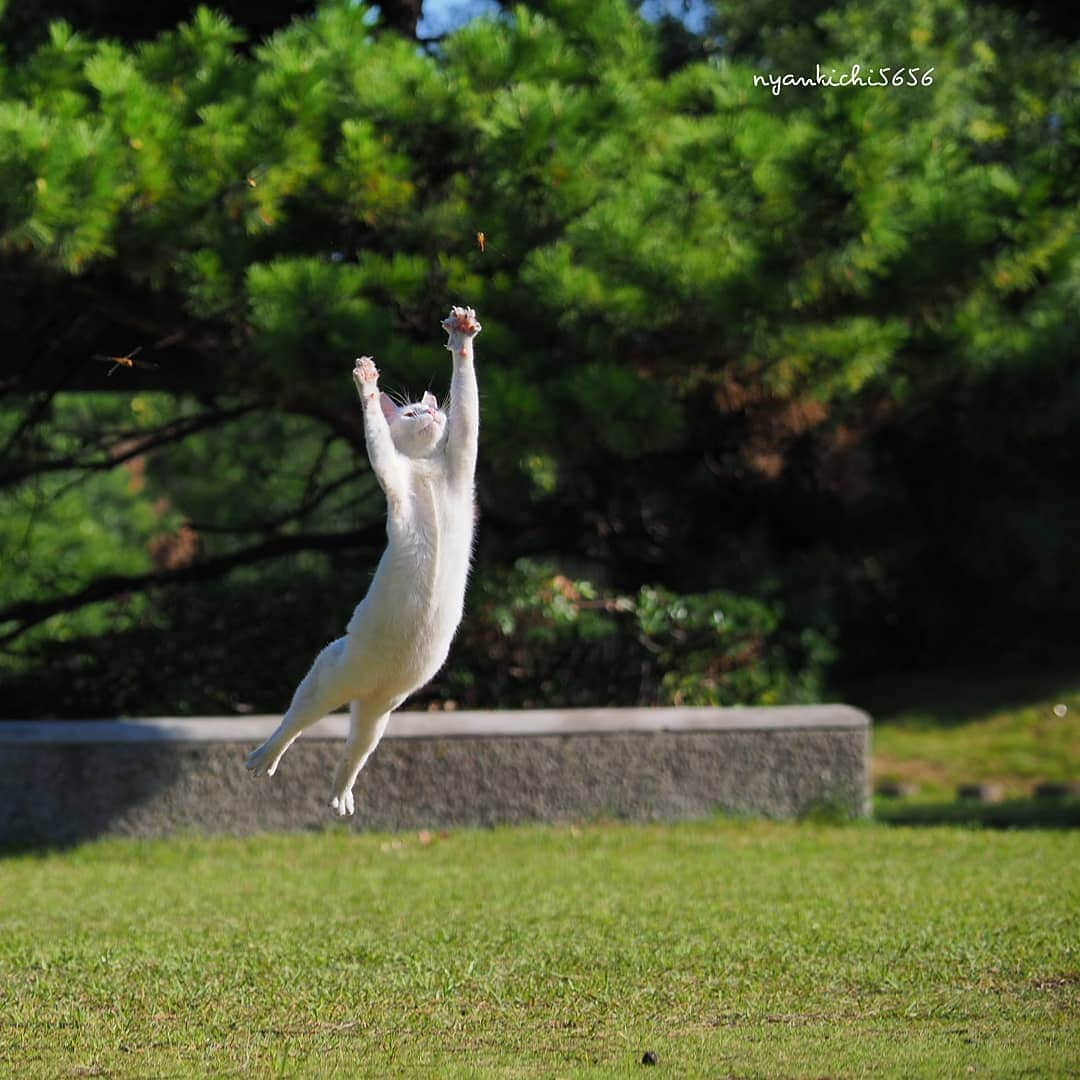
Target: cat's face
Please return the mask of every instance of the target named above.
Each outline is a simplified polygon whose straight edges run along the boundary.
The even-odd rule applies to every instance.
[[[426,392],[420,402],[398,406],[384,393],[380,395],[380,404],[388,422],[393,441],[398,451],[411,458],[427,457],[437,450],[445,434],[447,419],[446,414],[439,409],[437,401],[433,394]]]

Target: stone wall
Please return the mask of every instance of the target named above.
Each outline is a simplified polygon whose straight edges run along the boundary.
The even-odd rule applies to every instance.
[[[714,709],[602,709],[398,714],[357,782],[354,829],[389,830],[584,820],[601,816],[640,821],[688,819],[725,811],[777,817],[798,816],[823,805],[865,815],[868,808],[869,716],[846,705],[806,707]],[[334,715],[320,722],[291,747],[274,778],[253,778],[243,767],[244,755],[276,727],[277,717],[69,721],[0,722],[0,844],[70,843],[104,835],[163,836],[179,832],[236,833],[320,828],[339,820],[326,804],[348,717]]]

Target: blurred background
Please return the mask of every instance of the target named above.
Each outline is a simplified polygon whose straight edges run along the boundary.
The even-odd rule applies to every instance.
[[[937,672],[1074,672],[1080,610],[1080,329],[1080,54],[1074,8],[955,0],[637,4],[624,0],[426,2],[188,3],[9,2],[0,20],[0,704],[5,718],[281,712],[317,650],[341,632],[384,547],[384,500],[368,467],[351,369],[357,354],[374,354],[386,388],[444,396],[450,376],[439,320],[452,302],[475,306],[485,327],[477,348],[483,407],[479,538],[466,619],[444,672],[413,701],[420,707],[780,703],[847,697]],[[875,86],[784,85],[784,77],[848,73],[856,63]]]

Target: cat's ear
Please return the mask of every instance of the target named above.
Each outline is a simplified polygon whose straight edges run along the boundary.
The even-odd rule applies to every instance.
[[[436,396],[429,391],[424,393],[421,404],[426,408],[438,409],[438,402]]]
[[[380,405],[385,418],[389,422],[393,421],[398,415],[398,410],[392,399],[384,392],[380,392]]]

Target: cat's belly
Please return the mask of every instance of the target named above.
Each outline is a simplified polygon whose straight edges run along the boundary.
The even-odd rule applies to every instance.
[[[369,692],[394,696],[409,694],[428,682],[444,664],[462,615],[471,546],[429,553],[418,546],[403,545],[384,554],[365,599],[357,606],[346,628],[353,642],[359,680],[357,694]]]

